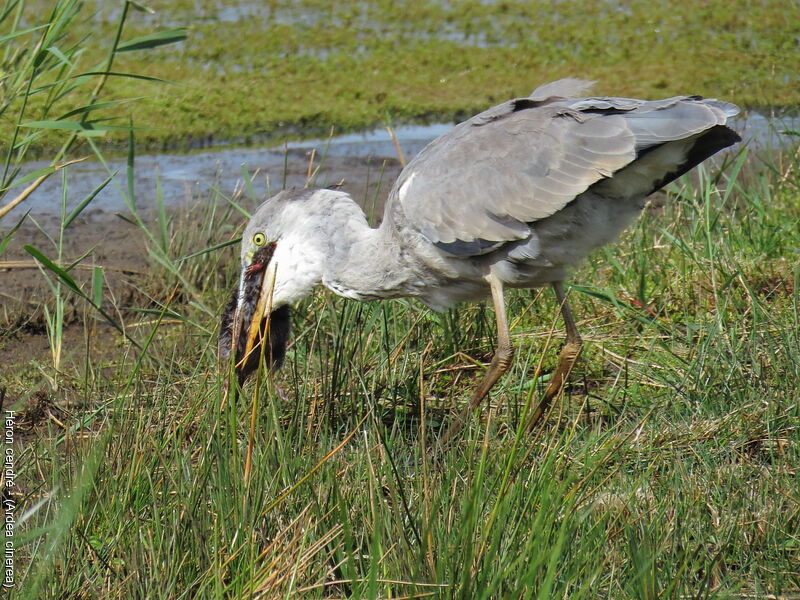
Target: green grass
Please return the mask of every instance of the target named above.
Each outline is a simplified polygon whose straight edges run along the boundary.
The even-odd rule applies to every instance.
[[[93,140],[113,132],[127,136],[133,128],[132,121],[111,124],[108,114],[139,99],[138,95],[108,98],[104,95],[107,82],[134,79],[141,86],[142,76],[135,72],[119,73],[119,55],[132,51],[147,55],[144,51],[174,43],[185,38],[184,30],[149,32],[133,37],[128,36],[127,16],[137,5],[126,0],[121,6],[115,21],[107,24],[102,33],[86,29],[79,0],[59,0],[35,7],[23,0],[8,0],[0,10],[0,130],[3,142],[0,148],[0,220],[23,201],[45,180],[56,172],[87,157],[65,162],[65,157],[79,148],[83,152],[90,150],[100,162],[104,161],[101,149]],[[108,181],[66,215],[66,206],[62,207],[62,233]],[[42,148],[47,148],[49,165],[24,174],[22,170]],[[0,238],[0,255],[5,252],[12,232]],[[154,84],[158,79],[145,78]]]
[[[132,116],[146,127],[138,136],[141,146],[155,149],[192,148],[214,142],[282,141],[287,135],[324,135],[333,124],[339,131],[369,127],[387,120],[445,119],[472,114],[504,99],[529,93],[537,85],[560,77],[575,76],[599,81],[597,93],[652,98],[680,94],[699,94],[733,101],[747,107],[790,107],[800,103],[800,56],[796,34],[800,27],[800,12],[792,1],[714,0],[701,3],[633,1],[620,3],[602,1],[522,2],[365,0],[360,2],[217,0],[176,0],[152,4],[155,15],[131,9],[122,40],[185,26],[188,40],[153,52],[124,52],[115,62],[115,69],[177,82],[178,86],[153,86],[142,80],[110,78],[106,89],[110,99],[147,96],[131,108],[99,110],[97,116]],[[81,64],[89,65],[105,53],[121,10],[113,3],[89,0],[72,30],[72,42],[91,31],[93,38],[82,44]],[[29,16],[50,5],[49,0],[28,0]],[[110,131],[106,138],[124,144],[125,134]]]
[[[566,396],[556,404],[544,426],[529,435],[522,432],[523,415],[553,366],[561,336],[552,294],[509,293],[516,362],[453,448],[437,461],[427,457],[441,426],[467,398],[493,343],[493,317],[482,305],[466,305],[440,315],[405,300],[360,305],[321,291],[298,307],[287,364],[273,380],[248,385],[239,401],[221,406],[223,376],[217,368],[214,333],[217,313],[235,282],[233,247],[178,262],[179,258],[233,237],[244,219],[230,203],[205,198],[196,208],[147,226],[154,271],[136,282],[156,314],[120,313],[142,351],[96,322],[91,308],[81,323],[85,345],[68,349],[58,371],[40,364],[40,374],[5,373],[1,380],[24,413],[25,443],[18,456],[18,484],[22,490],[15,598],[343,598],[794,598],[800,591],[800,489],[799,318],[800,179],[796,161],[777,168],[751,159],[733,181],[737,168],[673,186],[663,206],[650,208],[619,243],[598,252],[576,273],[570,298],[587,344]],[[249,436],[253,434],[251,472],[244,476]],[[97,359],[96,344],[109,349]]]

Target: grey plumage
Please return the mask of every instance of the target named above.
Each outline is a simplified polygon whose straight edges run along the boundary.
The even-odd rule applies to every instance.
[[[448,245],[459,242],[452,250],[463,257],[471,243],[479,240],[499,242],[524,239],[530,232],[529,223],[550,217],[594,184],[619,172],[653,147],[707,133],[729,146],[736,138],[726,131],[714,130],[738,111],[733,105],[694,97],[678,97],[656,102],[621,98],[570,99],[558,96],[560,87],[552,83],[535,90],[530,98],[513,99],[463,122],[420,152],[400,175],[390,195],[391,216],[421,232],[428,239],[447,251]],[[664,175],[678,176],[708,156],[687,163],[658,165],[651,179],[641,185],[622,187],[616,196],[644,197],[666,183]],[[486,252],[487,244],[472,245],[477,254]]]
[[[508,367],[512,353],[502,293],[505,286],[528,288],[553,283],[567,326],[567,343],[545,401],[559,392],[580,350],[580,341],[561,285],[570,269],[592,250],[611,241],[642,210],[646,196],[741,138],[725,124],[739,110],[732,104],[688,95],[655,101],[607,97],[569,98],[592,83],[570,78],[540,86],[528,97],[510,100],[470,118],[428,145],[404,168],[389,194],[381,226],[370,229],[362,211],[346,193],[329,190],[286,190],[264,202],[249,221],[243,236],[241,285],[236,306],[229,311],[225,323],[240,322],[252,310],[254,287],[244,276],[253,270],[259,250],[266,242],[271,249],[263,280],[270,289],[270,310],[297,302],[321,282],[339,295],[359,300],[412,296],[438,310],[462,301],[492,297],[498,323],[498,346],[491,366],[472,398],[474,408]],[[225,338],[230,349],[239,341]]]

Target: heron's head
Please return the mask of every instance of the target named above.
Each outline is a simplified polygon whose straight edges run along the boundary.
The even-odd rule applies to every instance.
[[[278,369],[283,361],[290,328],[290,305],[308,294],[321,279],[322,268],[318,226],[308,208],[309,190],[286,190],[264,202],[253,215],[243,232],[239,281],[223,313],[219,341],[219,351],[224,363],[234,356],[237,375],[241,384],[257,369],[262,356],[270,369]]]

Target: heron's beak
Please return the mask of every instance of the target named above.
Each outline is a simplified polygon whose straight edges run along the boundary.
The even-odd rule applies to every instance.
[[[250,262],[243,265],[237,288],[234,292],[223,314],[219,342],[219,352],[224,364],[234,356],[234,366],[240,383],[243,383],[248,376],[257,369],[263,354],[268,368],[277,369],[282,364],[289,332],[289,309],[287,305],[273,310],[272,300],[275,282],[276,266],[271,260],[271,252],[269,248],[264,248],[255,254]],[[263,345],[265,339],[269,342]]]
[[[244,352],[244,356],[236,363],[238,369],[248,358],[253,350],[263,322],[268,332],[269,317],[272,307],[272,301],[275,279],[275,266],[273,262],[263,268],[265,273],[261,276],[261,283],[255,310],[252,314],[249,325],[245,331],[235,332],[232,341],[232,346],[238,343],[239,336],[246,335],[246,340]],[[237,314],[235,318],[235,324],[240,326],[245,324],[246,319],[243,313],[243,302],[241,298],[237,305]],[[252,265],[243,269],[242,274],[245,278],[251,275]]]

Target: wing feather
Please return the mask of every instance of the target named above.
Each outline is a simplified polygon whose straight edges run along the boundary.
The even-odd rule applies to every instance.
[[[738,110],[731,104],[694,97],[678,97],[655,101],[620,98],[565,98],[568,92],[580,89],[588,83],[570,79],[570,83],[555,82],[536,89],[530,98],[519,98],[502,103],[458,125],[426,147],[404,169],[390,193],[385,216],[398,226],[411,226],[436,245],[458,255],[481,254],[503,242],[526,238],[529,234],[529,224],[551,216],[597,182],[608,178],[636,160],[644,150],[693,136],[723,123]]]

